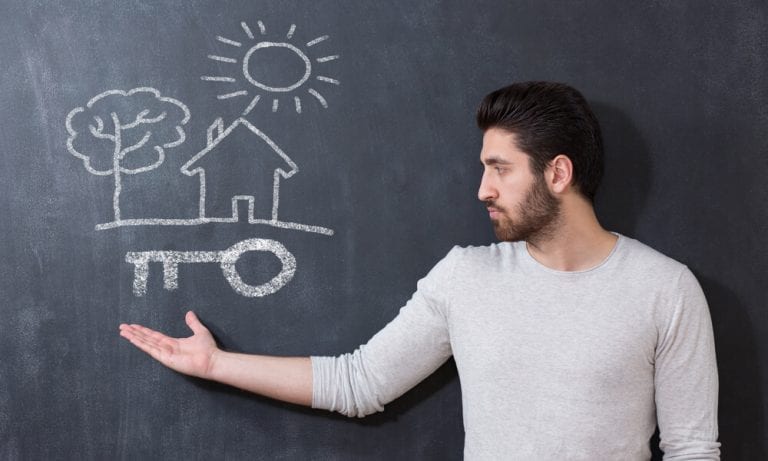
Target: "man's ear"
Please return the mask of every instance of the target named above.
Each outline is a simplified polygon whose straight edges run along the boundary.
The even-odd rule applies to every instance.
[[[573,164],[569,157],[564,154],[558,155],[550,161],[547,171],[547,182],[549,187],[553,193],[562,193],[566,191],[567,187],[573,183]]]

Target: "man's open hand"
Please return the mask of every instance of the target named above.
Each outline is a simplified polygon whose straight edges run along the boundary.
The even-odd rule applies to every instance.
[[[186,338],[172,338],[151,329],[136,324],[120,324],[120,335],[164,365],[178,372],[203,378],[210,378],[214,357],[219,350],[210,332],[199,320],[193,312],[189,310],[185,317],[185,321],[194,334]]]

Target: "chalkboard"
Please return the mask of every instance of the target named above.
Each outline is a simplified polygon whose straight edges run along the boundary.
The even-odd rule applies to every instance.
[[[280,403],[170,372],[118,337],[120,322],[141,323],[177,336],[188,335],[182,313],[193,308],[227,350],[282,355],[337,354],[353,350],[394,317],[421,277],[454,245],[483,245],[494,239],[478,199],[480,134],[474,125],[474,109],[484,94],[517,80],[552,80],[572,83],[590,100],[604,129],[607,174],[597,198],[597,214],[606,227],[638,239],[688,265],[698,277],[709,300],[714,325],[721,382],[720,425],[724,459],[767,459],[768,319],[766,312],[768,165],[768,10],[764,2],[477,1],[473,2],[122,1],[27,2],[7,0],[0,16],[0,197],[0,459],[460,459],[463,447],[460,388],[452,362],[378,414],[359,420]]]

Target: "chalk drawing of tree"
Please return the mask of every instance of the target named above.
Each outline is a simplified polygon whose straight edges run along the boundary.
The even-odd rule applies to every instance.
[[[162,96],[158,90],[148,87],[139,87],[128,91],[110,90],[93,97],[85,106],[72,109],[65,120],[68,133],[67,148],[72,155],[82,160],[87,171],[94,175],[114,177],[113,208],[115,222],[121,222],[120,208],[121,176],[151,171],[160,166],[165,161],[165,149],[176,147],[185,141],[185,133],[182,127],[190,118],[189,109],[178,100]]]

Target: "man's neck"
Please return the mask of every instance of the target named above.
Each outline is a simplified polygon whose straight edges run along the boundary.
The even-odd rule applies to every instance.
[[[531,256],[545,266],[554,270],[565,271],[582,271],[595,267],[605,260],[612,251],[618,238],[616,235],[602,228],[595,215],[591,204],[582,203],[562,210],[561,220],[556,230],[545,237],[538,239],[534,238],[527,241],[527,248]]]

